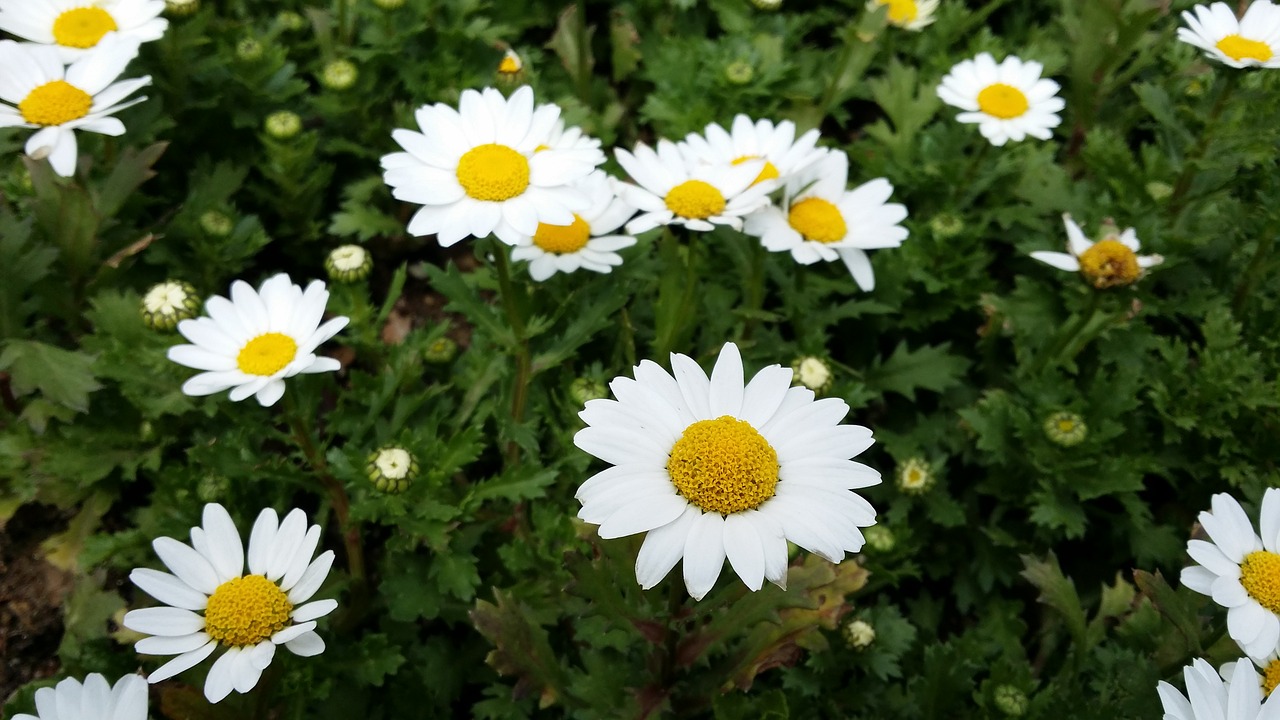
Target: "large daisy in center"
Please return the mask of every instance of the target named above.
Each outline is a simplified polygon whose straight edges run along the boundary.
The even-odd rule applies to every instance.
[[[588,208],[590,201],[573,183],[588,175],[603,158],[600,153],[567,152],[551,145],[560,110],[555,104],[540,105],[535,111],[533,91],[524,85],[507,99],[495,88],[463,91],[458,110],[440,103],[420,107],[415,114],[421,133],[397,128],[392,136],[405,151],[383,156],[384,179],[397,199],[423,205],[409,222],[408,233],[417,236],[436,234],[439,244],[448,247],[469,236],[484,237],[492,234],[511,246],[526,243],[541,223],[566,226],[574,222],[574,213]]]
[[[590,426],[575,434],[575,445],[614,466],[588,479],[577,492],[582,520],[598,525],[602,539],[647,533],[636,562],[637,581],[646,589],[653,587],[683,558],[683,575],[689,594],[700,601],[713,587],[726,559],[750,590],[759,590],[765,578],[785,588],[789,541],[836,563],[864,545],[860,528],[875,525],[875,508],[851,490],[879,484],[880,473],[851,459],[872,445],[872,432],[865,427],[839,424],[850,408],[837,398],[816,399],[811,389],[791,387],[792,369],[774,365],[764,368],[747,383],[737,345],[726,343],[709,378],[690,356],[672,354],[673,376],[648,359],[634,368],[634,378],[617,377],[610,386],[618,400],[590,400],[579,416]]]
[[[0,29],[35,43],[56,47],[62,63],[71,63],[87,51],[98,46],[108,34],[114,33],[137,44],[161,39],[169,24],[160,16],[166,7],[164,0],[0,0]]]

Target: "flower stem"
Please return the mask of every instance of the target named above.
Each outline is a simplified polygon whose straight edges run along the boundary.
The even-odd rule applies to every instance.
[[[1275,245],[1276,236],[1272,234],[1259,240],[1253,256],[1244,272],[1233,296],[1232,305],[1233,313],[1239,317],[1258,279],[1263,273],[1267,261]]]
[[[524,311],[527,306],[524,293],[518,293],[511,277],[510,265],[506,255],[507,248],[501,246],[494,248],[493,261],[494,270],[498,281],[502,304],[515,337],[516,373],[512,390],[511,418],[516,425],[522,422],[527,401],[531,375],[531,356]],[[513,441],[508,444],[505,452],[507,464],[513,464],[519,457],[519,446]]]
[[[749,342],[762,311],[765,297],[766,265],[766,257],[767,251],[760,242],[753,242],[751,251],[749,280],[744,295],[746,314],[744,325],[739,339],[744,343]]]
[[[1196,166],[1208,151],[1217,122],[1227,105],[1228,100],[1238,85],[1241,71],[1231,71],[1226,74],[1219,88],[1197,143],[1184,160],[1182,171],[1176,181],[1168,202],[1170,207],[1174,209],[1174,218],[1182,213],[1184,197],[1189,191],[1196,174]]]
[[[1100,308],[1102,300],[1102,292],[1097,290],[1091,290],[1089,302],[1084,311],[1077,315],[1072,323],[1063,328],[1055,337],[1052,343],[1043,351],[1039,355],[1031,367],[1028,374],[1033,376],[1038,374],[1060,358],[1058,357],[1084,329],[1089,326]]]

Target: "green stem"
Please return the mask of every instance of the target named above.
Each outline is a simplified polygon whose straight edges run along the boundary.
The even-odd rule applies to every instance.
[[[1275,245],[1276,237],[1273,233],[1259,241],[1253,256],[1245,270],[1233,296],[1232,305],[1233,314],[1239,316],[1244,308],[1260,275]]]
[[[525,306],[523,293],[517,296],[517,291],[512,281],[510,267],[505,247],[495,247],[493,253],[493,263],[499,286],[502,304],[516,339],[515,349],[517,366],[512,393],[511,418],[517,424],[522,422],[527,401],[531,375],[531,356],[525,318],[523,313]],[[509,465],[518,459],[519,449],[515,442],[510,442],[506,449],[506,458]]]
[[[740,339],[744,343],[749,342],[763,308],[765,294],[766,266],[766,257],[767,251],[762,244],[752,239],[752,251],[748,283],[744,297],[747,313]]]
[[[349,26],[350,20],[350,13],[352,0],[336,0],[337,4],[337,16],[336,20],[338,41],[345,46],[349,45],[351,35]]]
[[[1033,376],[1037,375],[1052,363],[1088,325],[1101,306],[1102,298],[1102,292],[1098,290],[1091,290],[1090,299],[1086,309],[1076,316],[1074,321],[1059,332],[1050,346],[1040,353],[1028,373]]]
[[[975,175],[990,151],[991,143],[984,138],[978,150],[972,154],[970,161],[960,177],[959,181],[951,185],[953,198],[959,193],[967,190]],[[969,198],[968,201],[954,208],[961,209],[971,203],[974,198]]]
[[[574,33],[577,39],[578,50],[575,83],[578,96],[584,106],[591,108],[591,87],[592,73],[590,65],[591,53],[590,37],[587,30],[586,19],[586,0],[579,0],[574,9],[573,15],[574,25]]]
[[[1183,167],[1169,199],[1169,206],[1175,209],[1175,216],[1180,215],[1184,207],[1182,203],[1191,186],[1196,174],[1196,166],[1208,151],[1217,122],[1227,105],[1227,101],[1238,85],[1242,71],[1234,70],[1225,75],[1216,95],[1214,102],[1207,117],[1197,144],[1184,160]]]

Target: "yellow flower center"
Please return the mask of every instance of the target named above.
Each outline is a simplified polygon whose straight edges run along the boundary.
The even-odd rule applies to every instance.
[[[205,612],[205,632],[219,644],[237,647],[256,645],[288,626],[293,606],[284,591],[262,575],[248,575],[222,583],[209,598]]]
[[[92,97],[82,90],[62,80],[57,80],[42,85],[32,90],[18,105],[19,112],[28,123],[44,126],[60,125],[87,115],[92,105]]]
[[[889,6],[888,19],[896,25],[903,25],[915,20],[918,15],[918,8],[915,0],[879,0],[881,5]]]
[[[1280,659],[1270,661],[1264,669],[1262,682],[1265,696],[1269,696],[1280,683]]]
[[[825,243],[835,243],[845,239],[847,232],[847,226],[840,211],[832,202],[819,198],[808,198],[792,204],[788,216],[788,223],[807,240]]]
[[[767,180],[779,178],[780,174],[776,166],[771,162],[766,160],[762,169],[752,183],[754,185]],[[733,160],[731,164],[736,166],[749,161],[761,159],[760,156],[752,155],[745,155]]]
[[[54,20],[53,33],[56,43],[63,46],[81,49],[95,47],[106,33],[119,29],[111,14],[98,7],[83,7],[66,10]]]
[[[1217,49],[1237,62],[1244,60],[1255,60],[1261,62],[1268,62],[1273,56],[1273,52],[1270,46],[1264,42],[1248,39],[1237,34],[1233,34],[1225,37],[1216,44]]]
[[[689,219],[704,219],[719,214],[726,206],[726,199],[720,191],[709,183],[698,180],[689,180],[672,188],[665,197],[665,204],[675,215]]]
[[[1060,432],[1065,433],[1071,433],[1075,428],[1075,422],[1070,419],[1062,419],[1057,422],[1057,426]]]
[[[265,376],[273,375],[286,367],[296,356],[298,347],[294,339],[284,334],[272,332],[259,335],[248,342],[240,351],[237,357],[237,365],[242,372],[252,375]]]
[[[716,419],[698,421],[688,426],[672,448],[667,466],[669,475],[678,492],[691,503],[705,511],[729,514],[758,507],[775,494],[779,468],[776,452],[751,424],[727,415]]]
[[[1240,582],[1248,594],[1262,606],[1274,613],[1280,614],[1280,554],[1264,551],[1256,551],[1246,555],[1240,566],[1241,574]]]
[[[530,169],[527,159],[517,151],[505,145],[491,143],[478,146],[466,152],[460,159],[456,173],[459,182],[470,197],[485,201],[504,201],[522,194],[529,185]]]
[[[586,246],[590,238],[590,225],[578,215],[574,213],[574,221],[571,225],[559,226],[540,223],[533,237],[534,244],[546,252],[555,253],[574,253]]]
[[[1018,117],[1026,113],[1029,108],[1029,103],[1025,94],[1017,88],[1003,83],[994,83],[981,90],[977,99],[981,111],[996,118],[1009,119]]]
[[[510,55],[506,55],[500,62],[498,69],[498,73],[508,75],[513,75],[521,71],[522,67],[519,59]]]
[[[1101,289],[1132,284],[1141,273],[1135,253],[1121,242],[1110,238],[1096,243],[1079,256],[1081,271],[1094,287]]]

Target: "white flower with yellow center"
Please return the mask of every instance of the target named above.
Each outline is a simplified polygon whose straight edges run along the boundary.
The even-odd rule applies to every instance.
[[[870,11],[875,11],[882,7],[888,6],[888,20],[890,24],[907,30],[918,31],[931,24],[936,20],[935,13],[939,4],[939,0],[868,0],[866,7]]]
[[[528,245],[520,245],[512,250],[512,259],[519,261],[529,261],[529,275],[540,283],[558,272],[568,273],[583,269],[606,274],[622,263],[622,257],[615,251],[636,245],[635,237],[615,233],[634,213],[634,208],[616,196],[608,177],[601,171],[597,171],[580,183],[580,187],[591,199],[592,205],[581,213],[575,213],[573,223],[569,225],[549,225],[541,222]]]
[[[1256,678],[1259,682],[1264,696],[1269,697],[1280,684],[1280,655],[1273,651],[1264,658],[1258,659],[1250,659],[1255,666],[1261,671],[1261,676]],[[1223,680],[1230,682],[1234,674],[1237,664],[1242,661],[1225,662],[1219,669],[1219,674]]]
[[[1035,251],[1030,253],[1031,257],[1059,269],[1071,272],[1080,272],[1095,288],[1102,289],[1129,285],[1137,281],[1146,269],[1164,262],[1161,255],[1138,256],[1137,252],[1141,246],[1132,227],[1121,232],[1113,223],[1104,223],[1101,230],[1103,236],[1096,242],[1091,242],[1068,214],[1063,214],[1063,219],[1067,235],[1069,253],[1046,251]]]
[[[797,172],[811,165],[822,157],[826,151],[816,146],[820,134],[815,128],[796,138],[796,125],[790,121],[783,121],[776,124],[766,118],[753,123],[747,115],[739,114],[734,118],[729,132],[715,122],[707,126],[703,135],[692,133],[685,138],[686,151],[694,161],[718,165],[729,164],[736,165],[755,160],[764,160],[764,165],[754,181],[779,180],[784,182]]]
[[[46,687],[36,690],[34,697],[37,715],[18,713],[11,720],[146,720],[148,704],[147,684],[139,675],[125,675],[112,687],[102,674],[91,673],[85,677],[83,684],[72,678],[63,679],[53,688]]]
[[[161,39],[169,22],[160,16],[166,8],[164,0],[0,0],[0,30],[35,43],[55,47],[62,64],[70,63],[80,58],[86,51],[99,45],[109,33],[113,33],[136,44]]]
[[[1280,648],[1280,488],[1269,488],[1264,495],[1260,519],[1261,537],[1254,531],[1254,527],[1237,501],[1226,493],[1212,496],[1212,511],[1199,514],[1199,522],[1213,542],[1193,539],[1188,542],[1188,554],[1199,564],[1184,569],[1181,574],[1181,584],[1199,593],[1211,596],[1216,603],[1228,609],[1227,626],[1230,636],[1252,659],[1263,660]]]
[[[251,531],[247,553],[232,518],[220,504],[205,505],[202,526],[191,528],[191,546],[164,536],[153,541],[153,549],[173,574],[145,568],[134,569],[129,578],[138,587],[168,606],[133,610],[126,614],[122,623],[131,630],[151,635],[135,644],[137,652],[150,655],[177,655],[149,675],[151,684],[170,678],[204,661],[220,646],[226,650],[211,666],[203,690],[209,702],[219,702],[234,690],[244,694],[253,688],[281,644],[298,656],[309,657],[322,653],[326,645],[315,631],[316,621],[338,607],[334,599],[306,602],[317,592],[327,576],[335,556],[329,550],[312,559],[320,541],[320,525],[308,526],[305,512],[295,508],[281,522],[273,509],[262,510]]]
[[[0,41],[0,105],[0,127],[17,127],[38,129],[27,141],[24,151],[33,158],[48,158],[53,169],[61,176],[68,177],[74,173],[77,157],[76,129],[118,137],[126,131],[123,123],[111,115],[146,98],[124,99],[151,82],[150,76],[115,82],[137,53],[137,42],[112,36],[65,68],[55,48],[36,45],[25,45],[7,40]]]
[[[535,152],[542,152],[549,149],[562,153],[576,161],[594,168],[604,163],[606,158],[601,148],[601,141],[585,133],[579,126],[567,126],[562,118],[557,118],[543,144],[535,148]]]
[[[627,224],[627,231],[634,235],[663,225],[676,224],[697,231],[710,231],[717,225],[726,225],[740,231],[744,216],[769,204],[768,194],[777,187],[777,180],[755,181],[766,166],[763,159],[748,160],[736,165],[726,163],[710,164],[691,160],[679,146],[664,139],[658,141],[656,151],[641,142],[632,153],[620,148],[615,150],[617,160],[637,184],[621,183],[617,194],[643,213]]]
[[[1272,720],[1280,716],[1280,701],[1274,695],[1265,699],[1256,673],[1248,662],[1240,661],[1234,664],[1230,681],[1226,683],[1206,660],[1196,658],[1191,665],[1184,668],[1184,677],[1187,690],[1185,695],[1167,682],[1159,681],[1157,690],[1164,711],[1163,720]]]
[[[508,245],[516,245],[534,235],[539,223],[567,225],[574,221],[574,213],[585,210],[589,201],[573,184],[596,168],[576,154],[564,153],[548,146],[551,132],[559,115],[559,107],[548,103],[535,109],[533,91],[524,85],[507,99],[495,88],[463,91],[458,110],[440,103],[420,107],[415,114],[421,133],[397,128],[392,136],[405,151],[382,157],[384,179],[397,199],[423,205],[409,222],[408,233],[417,236],[436,234],[440,245],[448,247],[469,236],[480,238],[493,234]]]
[[[683,557],[683,577],[690,596],[700,600],[713,588],[726,559],[750,590],[758,590],[766,579],[785,588],[789,541],[836,563],[864,545],[860,528],[876,524],[874,507],[851,490],[879,484],[880,473],[851,459],[872,445],[872,432],[865,427],[839,424],[850,408],[842,399],[817,399],[808,388],[791,387],[792,369],[774,365],[764,368],[747,383],[737,345],[726,343],[709,378],[690,356],[671,354],[674,377],[648,359],[634,368],[635,379],[619,376],[610,385],[617,400],[591,400],[579,416],[589,425],[573,438],[577,447],[613,465],[584,482],[575,496],[583,505],[577,516],[598,526],[599,537],[609,539],[647,532],[636,561],[637,580],[646,590],[660,582]]]
[[[1188,27],[1178,28],[1178,38],[1182,41],[1202,49],[1206,55],[1234,68],[1260,67],[1275,68],[1280,67],[1280,7],[1267,0],[1255,0],[1239,20],[1227,2],[1216,2],[1208,6],[1196,5],[1193,13],[1185,11],[1181,14]]]
[[[873,180],[847,191],[848,159],[843,152],[833,151],[806,170],[792,177],[787,184],[788,201],[783,207],[771,206],[747,218],[745,232],[760,238],[764,247],[773,252],[789,252],[798,263],[807,265],[822,261],[842,260],[861,289],[868,291],[874,290],[874,273],[865,249],[899,247],[909,232],[899,224],[908,216],[904,205],[887,202],[894,189],[884,177]]]
[[[978,123],[981,134],[994,145],[1001,146],[1010,140],[1020,141],[1029,136],[1044,140],[1052,138],[1052,130],[1062,122],[1057,113],[1065,107],[1064,101],[1056,95],[1060,87],[1055,81],[1041,78],[1043,67],[1039,62],[1025,61],[1011,55],[998,65],[990,54],[983,52],[971,60],[964,60],[952,68],[937,87],[937,95],[945,102],[964,111],[955,118],[961,123]]]
[[[168,358],[183,366],[206,371],[187,380],[181,389],[187,395],[204,396],[230,389],[230,399],[237,402],[255,394],[261,406],[271,406],[281,398],[285,389],[284,380],[300,373],[317,373],[334,371],[340,368],[339,360],[315,355],[316,349],[348,324],[348,318],[339,316],[321,324],[329,295],[322,281],[314,281],[304,290],[291,282],[287,274],[279,274],[264,282],[257,291],[243,281],[233,282],[229,298],[215,296],[206,301],[205,309],[209,316],[181,321],[177,330],[193,344],[170,347]]]

